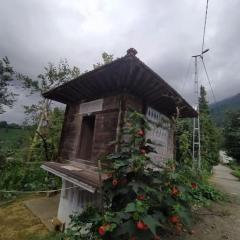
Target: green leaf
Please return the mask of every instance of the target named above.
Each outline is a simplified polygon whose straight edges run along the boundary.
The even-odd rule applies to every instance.
[[[128,233],[129,235],[133,235],[136,231],[136,228],[134,222],[131,220],[128,221],[120,225],[116,232],[116,236],[118,236]]]
[[[145,224],[147,224],[149,228],[154,235],[156,235],[156,229],[159,225],[160,227],[159,221],[155,219],[151,216],[150,215],[146,215],[142,220],[143,220]]]
[[[135,203],[132,202],[128,204],[125,209],[125,212],[135,212],[136,211],[136,207]]]

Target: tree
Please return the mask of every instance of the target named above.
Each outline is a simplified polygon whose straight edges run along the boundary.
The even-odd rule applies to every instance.
[[[29,90],[31,94],[37,94],[40,99],[38,104],[33,104],[29,106],[25,106],[25,112],[28,117],[27,121],[31,121],[31,124],[37,125],[36,131],[29,151],[28,157],[29,161],[32,157],[32,152],[39,138],[42,140],[45,151],[45,155],[47,156],[46,149],[46,144],[48,135],[46,129],[50,130],[50,125],[52,121],[51,117],[54,116],[51,112],[52,111],[51,106],[51,100],[43,98],[41,94],[51,89],[67,82],[79,76],[81,71],[76,66],[70,67],[66,59],[61,61],[56,65],[50,63],[44,68],[44,72],[38,75],[37,80],[32,79],[26,75],[18,74],[17,77],[23,84],[24,88]],[[43,130],[44,134],[41,134]]]
[[[177,123],[176,132],[176,159],[180,164],[185,165],[191,166],[192,164],[192,125],[189,119],[178,119]]]
[[[7,128],[8,126],[8,125],[7,121],[0,121],[0,128]]]
[[[5,112],[4,107],[4,106],[11,107],[12,107],[15,100],[15,98],[16,94],[15,94],[9,90],[10,84],[13,79],[14,72],[7,57],[0,59],[0,114],[4,112]]]
[[[221,140],[220,136],[220,132],[215,126],[210,116],[210,111],[208,103],[206,99],[206,93],[205,88],[201,85],[200,91],[199,106],[200,118],[201,150],[202,165],[202,169],[210,171],[214,165],[216,165],[219,161],[219,154],[220,140]],[[192,165],[192,123],[187,119],[182,120],[178,120],[177,125],[176,138],[177,136],[177,161],[183,164]]]
[[[97,62],[99,63],[93,64],[93,68],[95,69],[100,67],[106,64],[108,64],[112,62],[113,60],[113,54],[109,54],[105,52],[104,53],[103,51],[102,56],[103,63]]]
[[[234,112],[228,112],[227,114],[227,118],[225,122],[224,135],[225,140],[225,144],[224,144],[228,155],[232,157],[237,160],[239,164],[240,162],[240,111],[236,111]]]
[[[206,93],[205,89],[202,85],[200,88],[199,108],[200,114],[200,122],[201,144],[201,152],[202,162],[203,168],[210,170],[211,168],[219,162],[219,133],[212,120],[210,116],[210,112],[208,103],[206,97]]]

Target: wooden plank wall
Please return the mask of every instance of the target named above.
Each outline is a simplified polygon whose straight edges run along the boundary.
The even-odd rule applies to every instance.
[[[71,160],[74,159],[76,152],[78,141],[80,137],[80,132],[82,120],[82,116],[79,113],[80,108],[80,104],[70,104],[72,105],[67,105],[65,115],[64,123],[63,125],[61,137],[59,151],[59,161]]]
[[[95,161],[105,155],[109,153],[114,151],[114,144],[110,145],[110,143],[116,140],[116,131],[118,122],[119,106],[120,100],[120,96],[112,96],[114,97],[105,98],[103,104],[103,111],[101,112],[97,112],[96,114],[94,135],[92,153],[92,160]]]
[[[94,165],[96,165],[96,160],[109,153],[114,151],[114,145],[110,145],[110,142],[116,141],[116,132],[118,123],[120,100],[121,98],[123,101],[123,110],[125,111],[124,115],[126,114],[126,110],[129,108],[145,113],[144,112],[145,105],[142,100],[136,97],[129,95],[125,94],[124,96],[120,96],[120,95],[104,98],[103,103],[103,107],[102,111],[95,112],[95,125],[93,142],[91,160]],[[83,115],[79,113],[80,111],[80,104],[73,104],[67,106],[65,114],[65,118],[62,133],[59,150],[59,161],[70,160],[74,161],[77,160],[77,153],[80,141],[82,119]],[[167,155],[166,157],[171,159],[173,156],[174,145],[173,142],[173,125],[169,135],[167,150]],[[122,127],[124,124],[122,122]]]
[[[116,131],[118,119],[119,106],[120,96],[106,97],[103,102],[103,107],[102,111],[95,112],[95,124],[92,154],[91,160],[95,161],[101,156],[106,153],[111,152],[114,148],[114,146],[110,146],[108,142],[114,141],[116,137]],[[74,104],[68,105],[66,109],[64,122],[60,144],[59,151],[59,161],[72,160],[74,161],[77,157],[77,151],[79,144],[80,140],[82,117],[84,116],[78,112],[80,112],[80,103],[78,104]]]

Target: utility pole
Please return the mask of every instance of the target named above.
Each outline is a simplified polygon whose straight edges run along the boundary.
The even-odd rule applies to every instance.
[[[202,60],[203,57],[203,54],[209,51],[209,49],[204,50],[201,54],[192,56],[194,58],[195,62],[194,81],[194,87],[195,103],[197,114],[198,114],[196,118],[193,119],[193,134],[192,151],[192,155],[193,167],[199,169],[200,171],[201,167],[201,147],[200,122],[200,118],[199,99],[199,88],[198,69],[198,60],[199,56]]]

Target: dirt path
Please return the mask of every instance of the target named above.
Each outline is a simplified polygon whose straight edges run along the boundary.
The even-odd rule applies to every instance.
[[[224,192],[229,196],[229,201],[217,204],[215,203],[211,205],[208,209],[204,209],[199,212],[197,224],[194,226],[195,234],[191,236],[188,236],[184,239],[189,240],[240,240],[240,183],[237,178],[231,175],[231,169],[228,168],[222,165],[219,165],[214,168],[214,174],[212,178],[211,177],[211,182],[218,188]]]
[[[212,182],[223,191],[228,194],[231,195],[235,196],[240,198],[240,183],[238,179],[230,173],[233,171],[231,169],[227,167],[222,165],[217,165],[219,166],[214,167],[214,174],[212,178],[211,177],[211,182]]]

